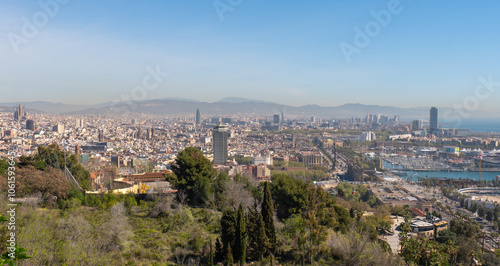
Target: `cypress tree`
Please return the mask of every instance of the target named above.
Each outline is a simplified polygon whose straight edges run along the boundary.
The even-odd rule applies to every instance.
[[[248,258],[251,260],[257,260],[258,258],[257,252],[256,250],[258,247],[257,238],[256,240],[257,234],[257,227],[256,223],[257,217],[258,212],[249,208],[247,215],[247,221],[246,219],[247,227],[247,236],[248,236],[247,240],[248,248],[247,247]]]
[[[220,238],[218,238],[216,239],[215,248],[215,261],[218,262],[222,262],[224,261],[225,251],[222,244],[221,243]]]
[[[227,265],[229,266],[233,266],[233,258],[232,251],[230,246],[228,246],[227,249],[226,258],[227,256]]]
[[[238,208],[237,215],[236,229],[234,251],[234,256],[236,260],[240,262],[240,266],[244,264],[246,260],[246,241],[247,243],[245,216],[242,205],[240,204]]]
[[[256,242],[256,248],[255,252],[256,252],[259,259],[261,261],[266,251],[266,246],[268,246],[268,243],[266,235],[265,226],[262,215],[261,213],[257,213],[256,224],[256,234],[255,238]]]
[[[266,246],[270,252],[274,253],[276,246],[276,236],[274,224],[274,209],[269,183],[265,181],[264,186],[264,195],[262,205],[261,212],[265,227],[265,231],[268,245]]]
[[[247,214],[247,243],[248,247],[247,250],[248,258],[255,261],[259,261],[262,260],[267,249],[267,239],[265,229],[265,225],[261,214],[255,210],[250,209]]]
[[[229,247],[234,253],[234,249],[236,234],[237,227],[236,223],[237,219],[236,213],[234,209],[224,209],[221,220],[221,238],[223,250],[226,251],[225,256],[225,260],[229,260],[227,251]],[[231,255],[231,261],[233,256]]]

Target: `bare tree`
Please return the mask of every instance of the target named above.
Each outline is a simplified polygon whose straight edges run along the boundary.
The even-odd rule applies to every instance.
[[[178,209],[182,209],[186,204],[187,206],[187,193],[179,189],[176,195],[175,208]]]
[[[172,202],[172,198],[168,196],[164,196],[166,197],[159,197],[156,203],[153,207],[151,211],[148,215],[150,217],[155,218],[161,215],[163,215],[169,213],[170,213],[171,209]]]
[[[250,194],[245,188],[245,184],[243,183],[232,180],[228,182],[227,187],[223,194],[224,198],[228,200],[225,202],[226,206],[235,208],[239,207],[240,202],[244,209],[245,209],[254,205],[254,198]]]
[[[177,247],[174,252],[174,257],[175,255],[177,265],[188,265],[186,262],[190,251],[188,249],[180,247]]]
[[[122,202],[114,204],[110,209],[109,217],[107,221],[101,225],[99,232],[102,237],[100,237],[101,249],[109,251],[114,252],[118,251],[127,239],[127,237],[131,234],[130,227],[126,213],[127,211]]]
[[[389,266],[396,265],[405,265],[404,261],[401,257],[394,254],[383,251],[381,247],[376,243],[372,242],[367,234],[363,233],[353,225],[347,234],[334,233],[329,237],[328,243],[331,253],[336,256],[341,258],[346,265],[385,265]]]

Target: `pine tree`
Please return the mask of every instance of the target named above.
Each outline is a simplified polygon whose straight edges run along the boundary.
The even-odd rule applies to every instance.
[[[240,204],[238,208],[237,215],[236,229],[234,251],[235,259],[240,262],[240,266],[244,264],[246,260],[246,244],[247,240],[246,229],[245,216],[242,205]]]
[[[261,211],[262,217],[264,222],[267,241],[268,244],[267,247],[270,252],[274,253],[276,246],[276,236],[274,224],[274,208],[271,194],[270,190],[269,183],[265,182],[264,185],[264,194]]]
[[[212,164],[208,159],[204,157],[202,152],[200,149],[193,147],[187,147],[186,149],[178,153],[177,157],[175,160],[175,164],[172,165],[172,170],[175,175],[169,177],[170,182],[172,182],[173,186],[180,191],[185,191],[187,195],[187,200],[191,206],[201,206],[205,205],[212,194],[212,189],[210,183],[217,175],[217,171],[213,168]]]

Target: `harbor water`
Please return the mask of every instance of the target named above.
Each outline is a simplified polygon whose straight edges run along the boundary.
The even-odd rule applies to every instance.
[[[417,176],[424,178],[445,178],[460,179],[458,178],[466,179],[468,178],[474,180],[479,180],[479,172],[463,171],[419,171],[405,170],[399,165],[393,165],[387,161],[383,160],[382,165],[384,169],[395,169],[401,172],[400,177],[407,177],[405,176],[411,177],[415,181],[417,180]],[[484,170],[481,174],[481,180],[495,180],[498,175],[500,180],[500,172],[486,172]]]

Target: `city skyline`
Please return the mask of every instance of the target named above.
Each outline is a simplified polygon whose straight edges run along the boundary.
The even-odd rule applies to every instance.
[[[0,201],[2,229],[2,264],[22,263],[28,265],[355,265],[500,265],[500,56],[498,31],[500,2],[384,0],[290,1],[237,0],[185,1],[121,1],[21,0],[0,2],[0,182],[4,200]]]
[[[19,109],[20,105],[30,111],[28,118],[42,114],[81,115],[93,114],[98,115],[110,114],[119,115],[126,113],[130,115],[134,114],[175,115],[184,116],[196,109],[194,115],[195,121],[202,108],[206,115],[213,116],[233,117],[235,114],[275,118],[277,114],[282,122],[285,116],[297,118],[308,118],[312,116],[319,118],[332,119],[343,119],[358,118],[365,119],[374,115],[393,116],[401,117],[403,121],[411,121],[417,119],[430,122],[428,112],[430,107],[402,108],[391,106],[387,106],[352,104],[346,104],[339,106],[320,106],[316,105],[290,106],[255,99],[235,98],[226,98],[210,103],[190,99],[168,98],[132,102],[110,103],[104,103],[97,105],[71,105],[41,101],[12,103],[0,103],[0,110]],[[455,127],[459,128],[465,125],[477,129],[478,124],[488,128],[498,123],[499,116],[495,113],[473,111],[462,117],[460,113],[455,113],[456,109],[438,107],[441,111],[439,117],[440,123],[448,127]]]
[[[311,104],[334,106],[350,103],[389,105],[400,107],[435,106],[442,107],[467,106],[471,97],[479,100],[475,110],[493,112],[500,111],[496,104],[499,98],[496,85],[478,95],[475,89],[486,81],[497,84],[499,52],[496,48],[500,38],[492,34],[500,23],[496,18],[497,3],[474,5],[466,3],[391,1],[370,2],[304,3],[292,0],[286,4],[242,1],[224,13],[216,9],[212,2],[193,4],[176,2],[112,3],[58,1],[57,7],[26,2],[2,3],[0,34],[5,38],[0,44],[0,59],[5,63],[0,70],[0,90],[3,102],[30,101],[40,100],[73,104],[92,104],[120,100],[135,94],[145,99],[176,97],[212,102],[227,96],[254,98],[295,106]],[[135,90],[151,72],[161,73],[159,81],[151,90]],[[32,25],[36,31],[27,35],[22,31]],[[466,21],[465,16],[476,18]],[[121,12],[112,12],[118,7]]]

